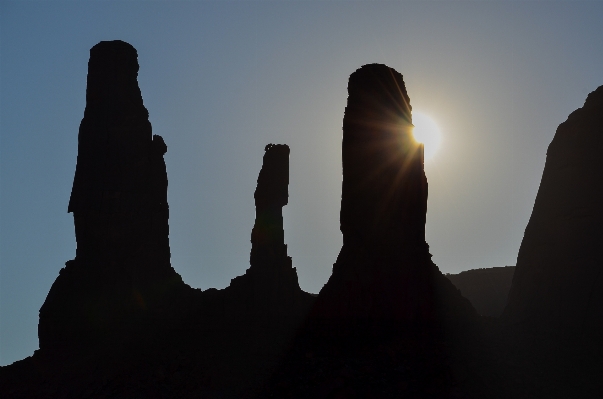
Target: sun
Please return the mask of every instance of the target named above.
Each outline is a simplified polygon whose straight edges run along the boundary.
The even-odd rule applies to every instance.
[[[441,138],[441,133],[438,125],[431,117],[421,112],[412,112],[412,118],[414,127],[413,132],[414,139],[419,142],[424,144],[424,159],[427,160],[432,159],[440,146]]]

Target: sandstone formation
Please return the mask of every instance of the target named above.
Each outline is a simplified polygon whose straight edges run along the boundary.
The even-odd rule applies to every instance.
[[[464,271],[458,274],[446,274],[446,277],[460,290],[462,295],[469,300],[478,313],[483,316],[499,317],[505,308],[515,268],[514,266],[487,268]]]
[[[444,319],[474,317],[475,313],[471,306],[433,264],[425,238],[425,228],[427,205],[427,182],[423,166],[423,145],[413,139],[411,108],[402,75],[385,65],[371,64],[360,68],[350,76],[348,87],[348,99],[344,117],[342,151],[343,173],[340,225],[343,236],[343,246],[333,269],[332,275],[320,293],[314,314],[315,318],[329,324],[358,324],[376,327],[391,324],[413,326],[434,324]]]
[[[412,139],[411,106],[401,74],[382,64],[365,65],[351,75],[343,128],[343,176],[341,214],[342,248],[330,278],[317,298],[301,290],[284,239],[282,208],[288,203],[289,146],[268,144],[255,193],[256,216],[251,235],[250,267],[224,290],[188,288],[170,265],[166,169],[163,156],[167,148],[161,137],[153,135],[137,82],[138,63],[135,49],[125,42],[102,42],[91,48],[86,107],[79,134],[78,161],[68,210],[74,214],[77,256],[62,269],[40,311],[40,348],[33,356],[0,369],[0,398],[132,398],[372,398],[537,398],[598,397],[603,390],[603,356],[579,356],[564,350],[568,345],[550,346],[538,355],[532,348],[545,331],[596,338],[601,336],[602,299],[601,280],[601,163],[599,156],[603,126],[603,86],[589,96],[585,105],[560,126],[549,152],[543,180],[522,247],[508,305],[501,326],[497,318],[480,318],[470,304],[432,261],[425,238],[427,189],[422,146]],[[448,276],[479,308],[493,295],[500,299],[513,269],[507,267]],[[532,337],[523,348],[509,343],[509,331]]]
[[[531,217],[527,226],[518,256],[517,265],[504,318],[507,325],[540,338],[583,340],[587,338],[598,341],[603,334],[603,207],[603,124],[603,85],[588,95],[583,107],[570,114],[567,120],[560,125],[548,149],[545,167]]]
[[[137,82],[138,65],[136,49],[123,41],[99,42],[91,49],[86,94],[86,106],[78,137],[78,159],[68,211],[73,213],[77,246],[76,257],[63,268],[53,285],[40,311],[39,332],[40,348],[44,350],[72,348],[79,345],[93,346],[114,338],[122,341],[137,324],[166,312],[165,307],[172,293],[184,286],[179,275],[171,268],[168,235],[167,175],[163,155],[168,149],[161,136],[154,136]]]

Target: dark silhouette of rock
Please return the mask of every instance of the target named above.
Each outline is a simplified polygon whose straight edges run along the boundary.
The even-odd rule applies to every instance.
[[[46,339],[46,343],[34,356],[0,372],[0,393],[4,389],[13,393],[13,397],[39,397],[52,390],[54,397],[103,397],[138,396],[226,398],[252,397],[274,371],[315,298],[300,289],[295,269],[284,245],[282,209],[288,200],[289,147],[270,144],[266,148],[256,191],[256,221],[252,231],[251,265],[244,275],[234,278],[230,286],[222,290],[210,289],[204,291],[191,289],[187,286],[165,291],[157,298],[165,310],[145,313],[142,319],[136,310],[126,313],[116,306],[121,304],[109,295],[121,294],[106,281],[91,293],[102,295],[114,309],[105,309],[112,314],[122,313],[121,325],[114,323],[85,343],[74,339],[61,341]],[[94,301],[76,288],[76,283],[90,284],[85,273],[79,273],[70,286],[63,284],[63,297]],[[82,332],[81,324],[60,325],[61,331],[70,334]],[[127,296],[116,296],[128,304]],[[119,282],[120,274],[111,278]]]
[[[292,259],[288,256],[284,238],[282,208],[288,203],[289,161],[289,146],[269,144],[265,148],[264,158],[255,193],[256,217],[251,236],[250,266],[243,275],[234,278],[229,286],[222,290],[211,289],[196,294],[189,322],[181,330],[194,332],[184,347],[193,352],[190,357],[195,358],[202,371],[195,379],[208,381],[212,397],[239,397],[252,395],[272,374],[314,301],[314,297],[300,289],[296,270],[292,265]]]
[[[340,223],[343,236],[343,246],[329,280],[320,292],[313,316],[331,325],[337,319],[337,324],[358,323],[369,326],[396,324],[403,325],[429,325],[444,318],[473,317],[475,313],[471,306],[433,264],[425,238],[425,228],[427,205],[427,182],[423,167],[423,145],[415,141],[412,135],[411,108],[402,75],[385,65],[373,64],[363,66],[350,76],[348,87],[348,100],[343,121],[343,138],[342,147],[343,179]]]
[[[135,325],[166,311],[165,307],[171,292],[184,286],[180,277],[170,265],[167,189],[167,175],[163,155],[168,150],[161,136],[154,136],[137,82],[138,65],[136,49],[123,41],[99,42],[91,49],[90,56],[85,110],[78,137],[78,159],[68,211],[73,213],[77,243],[76,258],[68,262],[54,283],[40,311],[39,336],[41,350],[72,348],[81,345],[93,346],[111,339],[122,340]]]
[[[478,316],[470,304],[432,262],[425,236],[427,201],[427,182],[423,167],[423,146],[412,138],[411,108],[403,79],[399,73],[385,65],[372,64],[363,66],[350,76],[348,87],[349,95],[344,117],[342,150],[343,176],[340,223],[343,236],[343,245],[331,276],[319,294],[306,322],[278,373],[266,388],[265,396],[305,398],[325,397],[405,397],[411,392],[418,397],[454,397],[455,383],[449,364],[452,354],[446,347],[459,348],[458,334],[461,329],[467,338],[473,337]]]
[[[501,315],[506,305],[515,267],[513,266],[486,268],[464,271],[458,274],[446,274],[445,276],[460,290],[462,295],[469,300],[478,313],[483,316],[498,317]]]
[[[518,256],[517,265],[504,318],[505,322],[514,329],[536,336],[541,340],[549,338],[555,341],[562,338],[582,341],[599,342],[603,332],[603,210],[603,128],[603,85],[588,95],[583,107],[571,113],[566,121],[559,125],[553,140],[548,148],[546,163],[531,217],[526,229]]]
[[[270,144],[265,147],[262,169],[259,174],[255,194],[256,216],[251,235],[252,247],[250,257],[250,267],[244,275],[234,278],[225,293],[233,297],[236,303],[246,303],[248,315],[252,315],[256,322],[265,323],[275,322],[299,324],[313,301],[313,297],[300,289],[296,270],[292,265],[292,259],[287,254],[287,246],[284,242],[283,220],[282,209],[288,202],[289,166],[289,146],[281,144]]]
[[[255,192],[256,216],[251,236],[250,266],[243,275],[233,278],[229,286],[222,290],[209,289],[200,296],[199,312],[203,315],[197,319],[204,325],[198,328],[224,331],[229,330],[238,332],[242,329],[262,330],[265,336],[268,330],[278,330],[285,335],[300,324],[314,300],[313,296],[300,289],[296,270],[292,265],[292,259],[287,254],[287,246],[284,241],[282,208],[288,203],[289,161],[289,146],[281,144],[270,144],[265,147],[262,169],[259,174],[257,187]]]
[[[560,124],[548,149],[545,167],[531,217],[525,231],[518,257],[507,305],[500,319],[501,324],[500,335],[507,351],[506,357],[512,365],[514,374],[520,377],[530,392],[538,392],[541,397],[601,397],[603,390],[603,345],[601,339],[603,335],[603,259],[601,248],[603,241],[603,211],[600,206],[603,199],[603,162],[600,155],[603,151],[603,86],[589,94],[583,107],[570,114],[566,121]]]
[[[167,148],[161,137],[153,135],[137,82],[137,53],[127,42],[101,42],[91,50],[85,115],[80,128],[77,166],[69,208],[74,216],[77,251],[55,281],[40,312],[40,348],[33,356],[0,369],[0,398],[112,398],[135,397],[188,398],[327,398],[413,397],[456,398],[599,397],[603,389],[603,357],[596,350],[587,356],[566,350],[570,345],[545,346],[546,351],[535,350],[545,328],[557,335],[576,329],[582,337],[601,338],[601,212],[600,153],[603,118],[603,87],[591,94],[585,105],[562,124],[551,146],[543,180],[522,248],[506,313],[503,318],[479,318],[471,305],[433,263],[425,237],[427,182],[423,169],[423,148],[411,138],[411,108],[401,74],[384,65],[366,65],[351,75],[344,121],[341,226],[344,243],[331,277],[317,298],[301,290],[284,241],[282,208],[288,203],[289,148],[285,145],[267,145],[255,195],[256,218],[251,237],[250,268],[224,289],[190,289],[170,265],[166,168],[162,157]],[[481,293],[492,273],[509,278],[510,267],[468,272],[450,278]],[[520,337],[523,347],[508,338]]]
[[[153,135],[137,82],[137,54],[133,47],[121,41],[99,43],[91,49],[85,116],[80,127],[78,159],[69,208],[74,217],[77,245],[76,257],[62,269],[40,311],[39,333],[40,349],[31,357],[0,371],[0,396],[9,391],[11,397],[121,397],[183,397],[236,398],[252,394],[269,377],[314,300],[313,296],[302,291],[284,241],[282,209],[288,202],[289,148],[285,145],[267,145],[256,191],[256,220],[251,239],[250,267],[244,275],[234,278],[230,286],[222,290],[210,289],[203,291],[186,286],[170,264],[166,170],[163,155],[168,150],[162,138]]]

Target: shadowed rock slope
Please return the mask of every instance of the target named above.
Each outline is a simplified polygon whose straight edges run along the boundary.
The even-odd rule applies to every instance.
[[[603,347],[601,339],[603,335],[603,211],[601,206],[603,196],[603,86],[589,94],[583,107],[570,114],[567,120],[560,125],[548,149],[545,167],[533,210],[521,245],[507,305],[501,318],[502,327],[501,336],[507,350],[509,361],[529,391],[538,393],[538,397],[601,397],[603,393]]]
[[[541,182],[534,206],[520,249],[515,273],[504,318],[506,323],[526,333],[550,338],[554,340],[567,338],[597,341],[603,336],[603,206],[603,98],[603,85],[588,95],[583,107],[573,112],[559,127],[548,149],[546,162]]]

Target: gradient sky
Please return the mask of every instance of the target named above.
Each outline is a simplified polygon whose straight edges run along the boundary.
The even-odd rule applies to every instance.
[[[514,264],[538,188],[548,146],[558,125],[574,110],[581,107],[588,93],[603,83],[603,1],[480,1],[406,2],[350,1],[64,2],[0,2],[0,366],[30,356],[38,346],[37,333],[38,311],[61,267],[76,254],[73,220],[66,210],[76,164],[78,127],[83,116],[89,49],[101,40],[123,39],[139,50],[139,83],[155,134],[163,136],[168,146],[166,158],[169,181],[171,263],[191,287],[222,288],[248,268],[251,229],[254,221],[254,191],[266,143],[287,143],[291,148],[290,200],[285,213],[285,238],[303,290],[317,293],[327,280],[341,246],[339,215],[341,188],[341,130],[348,76],[364,63],[385,63],[403,74],[413,108],[432,116],[443,130],[440,150],[426,166],[429,188],[427,238],[435,262],[443,273]]]

